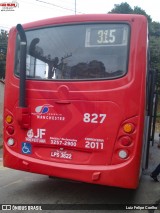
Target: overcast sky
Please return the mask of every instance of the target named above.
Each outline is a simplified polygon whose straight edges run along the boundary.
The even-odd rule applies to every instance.
[[[145,10],[148,15],[150,15],[153,21],[160,22],[160,10],[158,4],[157,6],[158,1],[156,0],[100,0],[16,0],[19,6],[15,8],[14,11],[2,11],[2,6],[0,6],[0,29],[9,30],[13,26],[17,25],[17,23],[21,23],[21,24],[34,21],[58,16],[75,14],[75,4],[76,6],[76,10],[77,14],[81,14],[86,13],[84,14],[95,13],[106,13],[113,9],[115,4],[119,4],[123,2],[127,2],[131,7],[138,6]],[[0,5],[5,2],[6,3],[11,3],[16,1],[13,0],[0,0]]]

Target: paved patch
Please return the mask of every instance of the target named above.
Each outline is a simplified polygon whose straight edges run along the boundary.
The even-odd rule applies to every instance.
[[[8,170],[9,168],[3,166],[3,161],[1,157],[0,160],[0,170]]]

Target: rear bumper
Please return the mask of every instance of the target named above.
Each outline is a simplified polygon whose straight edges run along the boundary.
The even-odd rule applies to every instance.
[[[5,145],[4,152],[4,166],[14,169],[35,173],[58,177],[63,178],[80,181],[94,184],[98,184],[117,187],[135,189],[137,188],[139,180],[139,170],[135,159],[132,159],[124,163],[116,165],[97,166],[89,165],[79,165],[53,162],[40,160],[41,159],[36,159],[28,156],[17,153],[11,150]]]

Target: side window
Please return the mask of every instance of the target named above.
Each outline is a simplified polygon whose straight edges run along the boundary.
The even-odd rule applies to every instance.
[[[29,78],[43,79],[47,79],[48,77],[48,71],[49,67],[48,64],[41,60],[37,59],[37,58],[32,56],[29,54],[27,54],[26,59],[26,77]],[[15,66],[15,73],[18,77],[19,76],[20,60],[20,41],[19,36],[17,36],[16,43],[16,49]]]
[[[47,79],[48,77],[48,64],[38,59],[36,59],[36,58],[29,55],[27,55],[26,66],[26,73],[28,78],[44,79]]]

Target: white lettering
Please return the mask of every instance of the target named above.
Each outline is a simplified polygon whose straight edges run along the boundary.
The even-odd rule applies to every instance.
[[[83,121],[86,123],[104,123],[105,119],[107,115],[105,114],[100,114],[94,113],[92,114],[88,113],[84,113]]]
[[[116,38],[115,36],[116,30],[115,29],[112,29],[108,30],[98,30],[98,34],[97,32],[98,36],[97,43],[100,44],[114,43]]]
[[[100,142],[89,141],[85,141],[85,148],[90,149],[100,149],[100,150],[104,149],[104,143]]]
[[[51,152],[51,157],[59,158],[63,159],[67,159],[71,160],[72,158],[72,154],[70,153],[65,152],[67,151],[60,151],[59,150]]]

